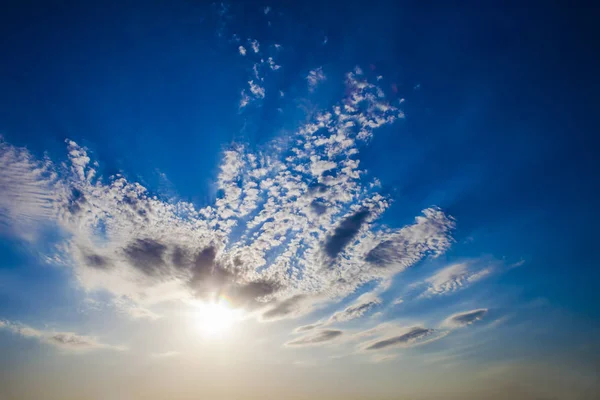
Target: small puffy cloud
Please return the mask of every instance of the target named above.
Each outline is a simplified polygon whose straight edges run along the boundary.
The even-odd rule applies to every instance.
[[[124,346],[115,346],[99,342],[97,337],[81,335],[71,332],[56,332],[40,330],[21,324],[5,320],[0,320],[0,329],[6,330],[23,337],[36,339],[41,342],[49,344],[64,349],[75,351],[85,351],[102,349],[119,350],[125,350]]]
[[[254,52],[254,53],[258,53],[260,48],[260,44],[258,41],[258,40],[253,39],[249,39],[249,42],[251,47]]]
[[[441,325],[442,327],[450,329],[454,329],[464,327],[473,323],[481,319],[488,313],[488,309],[483,308],[459,313],[452,315],[443,321]]]
[[[251,79],[248,83],[250,88],[250,92],[257,98],[264,98],[265,96],[265,89],[258,84],[256,83],[252,80]]]
[[[322,69],[322,67],[319,67],[315,69],[310,71],[306,78],[308,82],[309,90],[309,91],[313,91],[319,83],[327,79]]]
[[[240,55],[245,56],[247,51],[245,47],[241,45],[238,48]]]
[[[245,90],[242,90],[241,95],[239,106],[240,109],[243,108],[248,105],[250,101],[250,97],[246,94]]]
[[[320,345],[334,340],[342,335],[344,333],[340,330],[327,329],[325,330],[321,330],[312,334],[304,336],[286,343],[286,346],[303,346]]]

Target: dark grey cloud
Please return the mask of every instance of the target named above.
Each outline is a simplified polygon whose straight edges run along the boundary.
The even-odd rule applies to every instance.
[[[379,243],[378,245],[368,252],[365,258],[366,261],[376,266],[380,267],[384,267],[391,263],[391,261],[400,256],[396,253],[397,249],[393,241],[390,240]]]
[[[310,204],[311,209],[315,214],[320,215],[324,214],[327,210],[327,205],[320,201],[316,200]]]
[[[296,295],[292,297],[282,301],[278,303],[273,307],[264,312],[262,315],[264,319],[275,319],[287,316],[297,311],[298,307],[298,303],[306,297],[303,295]]]
[[[288,346],[300,346],[315,345],[320,344],[331,341],[342,335],[344,333],[340,330],[335,330],[329,329],[327,330],[322,330],[313,334],[302,337],[291,341],[285,344]]]
[[[424,328],[418,327],[414,327],[406,333],[401,335],[377,341],[369,345],[365,350],[379,350],[390,347],[399,345],[408,344],[415,341],[423,338],[432,334],[435,330]]]
[[[83,205],[87,204],[87,200],[83,192],[76,188],[72,188],[71,193],[67,201],[67,206],[66,204],[67,209],[70,214],[75,215],[79,214],[82,210]]]
[[[363,209],[355,213],[343,220],[340,224],[334,231],[332,235],[328,237],[325,243],[325,251],[328,256],[334,259],[354,237],[358,232],[366,219],[369,215],[369,211]]]
[[[96,342],[86,337],[85,337],[70,333],[58,333],[51,336],[47,339],[50,343],[65,347],[80,348],[88,348],[97,347],[98,345]]]
[[[309,194],[323,194],[327,192],[328,188],[328,186],[322,183],[316,182],[311,184],[310,184],[308,188]]]
[[[252,300],[263,297],[273,294],[283,287],[278,282],[265,280],[258,280],[260,281],[251,282],[241,285],[237,286],[235,289],[235,293],[236,297],[240,297],[243,299],[252,299]]]
[[[193,259],[190,269],[192,274],[190,284],[194,287],[209,284],[215,286],[221,286],[227,281],[232,279],[232,273],[220,267],[216,262],[216,249],[212,246],[204,249],[197,253]]]
[[[190,259],[188,251],[176,245],[171,256],[171,261],[174,266],[181,269],[186,268],[190,266]]]
[[[455,314],[449,317],[443,322],[442,326],[449,328],[459,328],[470,324],[476,321],[481,319],[488,313],[488,309],[478,309]]]
[[[106,269],[110,266],[107,258],[99,255],[97,254],[86,254],[84,257],[86,264],[87,265],[95,268],[102,269]]]
[[[138,239],[127,246],[124,250],[125,254],[132,265],[141,271],[151,276],[158,275],[161,273],[161,269],[165,266],[163,256],[167,249],[167,246],[155,240],[147,238],[148,239]]]
[[[211,246],[204,249],[197,253],[190,263],[189,268],[191,272],[191,277],[188,283],[197,296],[202,298],[208,296],[225,295],[233,302],[234,306],[256,307],[260,303],[256,300],[273,294],[282,288],[281,284],[277,282],[264,279],[260,280],[247,282],[240,278],[240,274],[235,271],[226,268],[217,261],[217,249]],[[178,266],[186,265],[188,257],[183,249],[179,249],[178,252],[173,254],[174,261]]]

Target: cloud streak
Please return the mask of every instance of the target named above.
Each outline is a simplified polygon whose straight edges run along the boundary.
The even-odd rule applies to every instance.
[[[450,329],[455,329],[464,327],[469,325],[481,319],[488,313],[488,309],[482,308],[463,312],[452,315],[443,321],[441,325],[442,327]]]
[[[306,346],[321,345],[334,340],[341,336],[344,333],[340,330],[326,329],[328,330],[322,330],[315,333],[298,338],[286,343],[286,346]]]
[[[25,338],[35,339],[43,343],[46,343],[59,348],[74,351],[87,351],[103,349],[123,351],[126,347],[106,344],[99,341],[96,337],[81,335],[71,332],[58,332],[38,330],[28,326],[5,320],[0,320],[0,329],[5,330]]]

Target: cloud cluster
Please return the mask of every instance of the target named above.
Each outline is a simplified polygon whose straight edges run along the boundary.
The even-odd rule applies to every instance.
[[[328,301],[345,297],[367,282],[381,282],[428,256],[438,256],[450,248],[455,221],[437,208],[427,208],[410,224],[399,229],[377,229],[377,220],[390,204],[359,167],[358,146],[373,135],[374,130],[404,117],[402,111],[389,103],[381,89],[363,77],[358,69],[346,75],[346,97],[330,109],[317,113],[290,137],[277,139],[263,151],[251,151],[244,145],[235,145],[225,152],[217,180],[218,196],[214,204],[199,209],[190,203],[165,201],[152,194],[143,186],[120,175],[101,177],[87,150],[71,141],[67,141],[68,162],[57,165],[46,159],[37,161],[28,151],[2,142],[0,148],[0,182],[4,185],[0,198],[3,221],[22,235],[31,234],[32,223],[19,225],[19,221],[46,221],[59,229],[65,239],[55,251],[71,267],[78,282],[87,291],[104,290],[110,292],[118,309],[138,318],[158,318],[152,309],[155,304],[171,301],[187,301],[225,296],[236,306],[260,314],[262,319],[270,320],[301,315]],[[340,321],[363,315],[373,304],[343,310],[335,319]]]
[[[60,348],[75,351],[86,351],[102,349],[117,350],[121,351],[126,349],[121,346],[115,346],[99,342],[96,337],[81,335],[76,334],[72,332],[56,332],[39,330],[25,325],[5,320],[0,320],[0,330],[6,330],[20,336],[37,340]]]
[[[252,62],[252,78],[248,80],[248,87],[241,90],[241,96],[239,106],[241,110],[253,101],[264,99],[267,93],[264,83],[265,79],[269,72],[278,70],[282,67],[276,63],[275,58],[278,54],[281,46],[277,45],[273,46],[274,50],[269,55],[269,50],[261,50],[260,42],[255,39],[247,39],[247,46],[239,45],[237,50],[241,56],[248,56]],[[248,52],[251,48],[252,53]]]

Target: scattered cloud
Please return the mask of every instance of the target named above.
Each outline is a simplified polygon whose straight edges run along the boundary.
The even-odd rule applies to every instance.
[[[240,45],[238,48],[240,55],[245,56],[247,51],[245,47]]]

